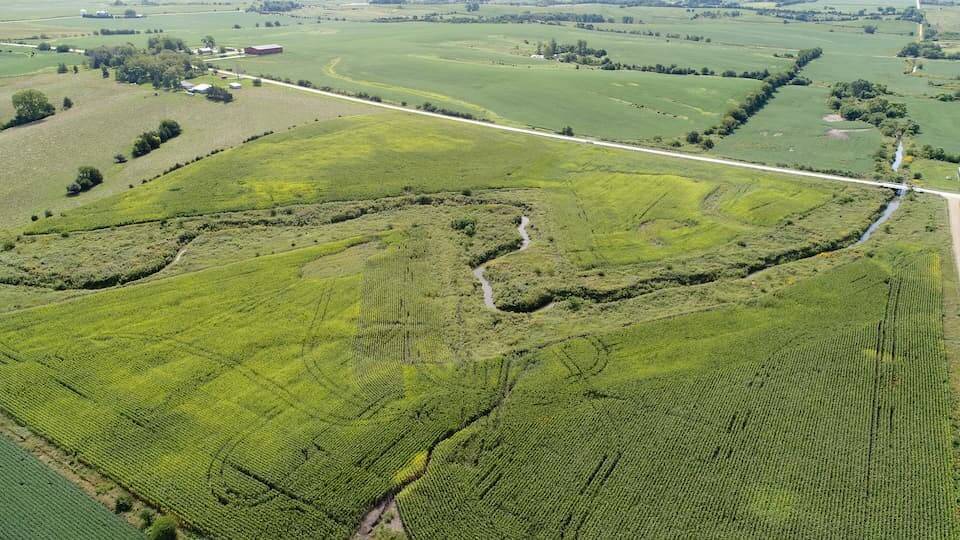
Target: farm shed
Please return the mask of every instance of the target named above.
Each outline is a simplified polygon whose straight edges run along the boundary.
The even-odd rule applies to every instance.
[[[270,44],[266,45],[247,46],[244,50],[245,54],[256,55],[277,54],[283,52],[283,46],[276,44]]]
[[[193,87],[192,91],[196,93],[206,94],[205,93],[211,88],[211,84],[198,84]]]

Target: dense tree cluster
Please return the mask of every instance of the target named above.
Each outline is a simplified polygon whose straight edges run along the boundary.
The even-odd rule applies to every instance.
[[[74,182],[68,185],[66,189],[68,194],[72,196],[88,190],[103,182],[103,176],[99,170],[90,166],[79,166],[77,177]]]
[[[274,13],[287,12],[302,8],[303,8],[303,4],[299,2],[291,0],[262,0],[258,3],[256,3],[247,8],[247,12],[270,13]]]
[[[134,142],[131,153],[134,158],[139,157],[147,154],[160,147],[162,143],[178,136],[182,133],[182,128],[175,120],[162,120],[157,130],[146,132],[137,137]]]
[[[3,124],[2,129],[25,124],[39,120],[55,114],[55,108],[43,93],[34,89],[27,89],[16,92],[12,97],[12,102],[15,112],[14,118]]]
[[[960,153],[954,154],[947,153],[942,147],[936,148],[928,144],[922,147],[917,153],[920,157],[928,159],[944,161],[955,163],[960,163]]]
[[[176,88],[182,80],[192,78],[202,73],[201,68],[194,66],[191,56],[185,53],[165,50],[157,54],[139,54],[126,58],[116,71],[117,80],[132,83],[151,83],[157,88]]]
[[[861,79],[850,82],[840,82],[835,84],[832,89],[828,104],[833,110],[837,110],[842,117],[847,120],[858,120],[866,122],[877,127],[887,136],[899,136],[903,134],[915,134],[919,132],[919,125],[907,117],[907,109],[905,104],[891,102],[882,96],[889,93],[885,86]]]
[[[234,98],[232,93],[221,87],[213,86],[206,92],[206,98],[211,101],[226,103],[232,102]]]
[[[159,36],[155,35],[148,38],[147,48],[155,54],[157,54],[163,51],[180,51],[189,52],[189,48],[186,44],[183,39],[170,36]]]
[[[515,24],[533,23],[550,24],[558,24],[562,22],[574,22],[579,24],[590,23],[613,23],[615,19],[605,17],[600,14],[590,13],[544,12],[534,13],[526,12],[517,14],[504,14],[492,16],[447,16],[437,13],[429,13],[421,16],[401,17],[387,17],[374,19],[373,22],[438,22],[455,24],[478,23]]]
[[[937,59],[960,60],[960,53],[946,53],[939,44],[929,41],[924,41],[919,43],[915,42],[911,42],[905,46],[898,52],[897,56],[902,57],[910,57],[915,58],[920,57],[930,59]]]

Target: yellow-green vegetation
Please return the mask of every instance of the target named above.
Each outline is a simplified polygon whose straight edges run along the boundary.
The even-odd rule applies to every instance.
[[[254,87],[248,81],[236,95],[236,102],[225,106],[181,93],[158,92],[148,85],[137,86],[122,84],[102,78],[99,71],[81,70],[79,75],[44,74],[13,78],[0,78],[0,119],[6,120],[13,116],[11,97],[16,91],[28,88],[41,90],[58,109],[56,114],[40,122],[0,131],[0,162],[5,163],[0,175],[0,228],[24,225],[33,215],[42,218],[46,209],[56,213],[139,185],[178,163],[182,164],[217,150],[236,146],[249,137],[268,131],[283,131],[290,127],[343,115],[376,113],[367,107],[328,100],[272,87]],[[183,127],[183,134],[149,155],[133,159],[131,149],[134,139],[144,131],[154,130],[163,119],[173,119]],[[65,187],[73,181],[80,165],[96,166],[103,174],[105,183],[76,197],[65,197]],[[75,104],[70,110],[60,111],[60,105],[64,97],[70,97]],[[125,154],[128,160],[121,164],[114,163],[114,155]]]
[[[0,78],[0,117],[10,117],[9,95],[22,88],[39,88],[57,105],[68,95],[74,107],[0,136],[0,412],[166,514],[149,533],[218,538],[402,538],[952,538],[960,536],[955,362],[959,295],[943,200],[913,193],[867,239],[861,236],[894,198],[890,190],[772,174],[552,140],[369,107],[247,81],[230,104],[104,79],[98,69]],[[89,20],[74,16],[82,0],[0,7],[0,37],[77,45],[144,43],[155,27],[196,47],[207,34],[226,46],[281,42],[284,54],[224,60],[219,65],[419,105],[424,102],[496,121],[683,148],[688,131],[715,125],[763,82],[743,76],[657,74],[531,57],[540,41],[587,42],[618,62],[777,72],[794,63],[796,50],[822,46],[824,52],[731,134],[694,149],[768,163],[880,174],[873,157],[895,144],[872,128],[827,117],[826,87],[861,77],[886,85],[914,111],[954,83],[944,63],[918,75],[897,53],[915,26],[893,14],[836,19],[821,2],[782,6],[775,15],[753,9],[598,5],[395,5],[311,4],[288,14],[223,13],[250,3],[137,5],[146,18]],[[58,495],[18,497],[0,506],[0,536],[23,537],[21,515],[41,515]],[[128,156],[133,139],[168,117],[182,125],[184,133],[139,159]],[[906,146],[950,140],[949,102],[922,110],[930,128]],[[944,164],[906,156],[904,177],[942,188],[950,180]],[[86,164],[102,170],[105,183],[69,199],[63,189]],[[77,531],[97,533],[103,508],[77,513]],[[875,9],[875,0],[842,0],[843,10]],[[4,441],[0,441],[0,482],[21,478],[4,470]],[[141,30],[141,34],[93,35],[97,28]],[[29,66],[0,63],[0,72],[23,73]],[[371,22],[378,17],[413,17],[417,22]],[[810,8],[828,20],[805,23]],[[549,24],[513,24],[529,15]],[[193,82],[227,83],[208,75]]]
[[[850,245],[891,196],[880,190],[776,176],[552,142],[398,114],[331,120],[262,138],[175,171],[145,186],[41,221],[12,241],[2,260],[43,287],[81,286],[163,261],[166,266],[140,281],[76,296],[20,299],[42,305],[0,313],[0,409],[205,535],[231,537],[350,537],[369,508],[395,493],[402,520],[411,537],[528,537],[540,531],[589,537],[672,535],[776,536],[954,535],[941,286],[942,273],[955,271],[944,255],[943,205],[910,195],[891,223],[860,247]],[[497,305],[525,311],[553,300],[552,308],[530,314],[486,309],[470,267],[488,259]],[[529,217],[530,248],[518,253],[520,215]]]

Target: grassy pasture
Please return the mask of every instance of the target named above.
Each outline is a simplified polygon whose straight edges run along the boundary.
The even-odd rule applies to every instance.
[[[79,489],[4,436],[0,436],[0,512],[0,536],[10,539],[21,538],[74,538],[80,540],[113,540],[143,538],[141,534],[84,493]]]
[[[540,140],[398,113],[346,118],[313,124],[285,133],[272,135],[183,168],[145,186],[89,204],[60,217],[39,221],[32,229],[37,232],[71,231],[180,216],[288,205],[452,191],[503,188],[543,188],[557,194],[571,213],[569,225],[576,231],[577,214],[586,213],[602,256],[638,260],[661,258],[679,247],[709,247],[716,241],[732,242],[738,234],[756,227],[771,227],[790,216],[818,207],[844,189],[842,185],[799,182],[769,175],[684,162],[683,177],[676,174],[673,160]],[[647,229],[629,244],[599,240],[603,235],[634,236],[641,211],[669,195],[662,209],[673,208],[671,215],[660,216],[674,223],[664,230]],[[685,223],[683,219],[699,210],[719,183],[735,185],[738,197],[718,198],[717,221],[706,215],[698,224]],[[619,216],[609,221],[594,221],[591,216]],[[403,133],[419,133],[416,140],[403,139]],[[485,157],[499,156],[494,162]]]
[[[958,177],[958,170],[960,170],[960,165],[947,162],[922,159],[913,159],[909,167],[911,172],[919,172],[923,175],[921,179],[913,180],[917,185],[950,191],[960,191],[960,177]]]
[[[39,52],[29,48],[13,47],[0,47],[0,77],[9,77],[23,75],[41,71],[55,70],[59,63],[64,63],[69,66],[84,64],[85,58],[81,55],[69,53]]]
[[[731,136],[723,138],[716,147],[716,152],[722,155],[749,161],[784,164],[791,167],[800,165],[822,169],[844,170],[863,175],[871,173],[874,164],[872,154],[880,147],[882,136],[876,128],[863,122],[829,121],[824,119],[835,113],[826,106],[826,99],[829,93],[825,88],[788,86],[779,90],[775,99],[745,125],[741,127]]]
[[[927,144],[937,147],[942,147],[950,153],[960,152],[960,139],[957,135],[957,120],[960,116],[960,102],[943,102],[931,99],[904,97],[896,100],[905,102],[910,117],[919,123],[922,132],[913,138],[921,145]]]
[[[180,93],[156,92],[149,86],[120,85],[110,80],[101,79],[99,72],[81,71],[80,75],[45,74],[28,77],[0,79],[0,119],[12,116],[11,95],[20,89],[33,88],[43,91],[57,107],[67,95],[76,103],[74,107],[37,123],[0,132],[0,160],[6,164],[0,177],[0,228],[28,223],[31,215],[41,216],[48,209],[56,213],[136,186],[178,162],[185,162],[214,150],[235,146],[248,137],[269,130],[281,131],[293,125],[344,115],[375,113],[374,109],[265,86],[256,88],[246,81],[242,90],[236,92],[236,102],[225,106]],[[184,127],[184,133],[155,152],[119,165],[113,163],[113,155],[123,152],[129,158],[133,139],[143,131],[152,130],[165,118],[175,119]],[[79,165],[94,165],[105,175],[104,184],[77,197],[66,197],[65,186],[73,180]]]

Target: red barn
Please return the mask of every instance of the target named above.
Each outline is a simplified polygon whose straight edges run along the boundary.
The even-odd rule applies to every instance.
[[[277,54],[283,52],[283,46],[276,44],[249,46],[244,49],[245,54],[252,55],[256,55]]]

